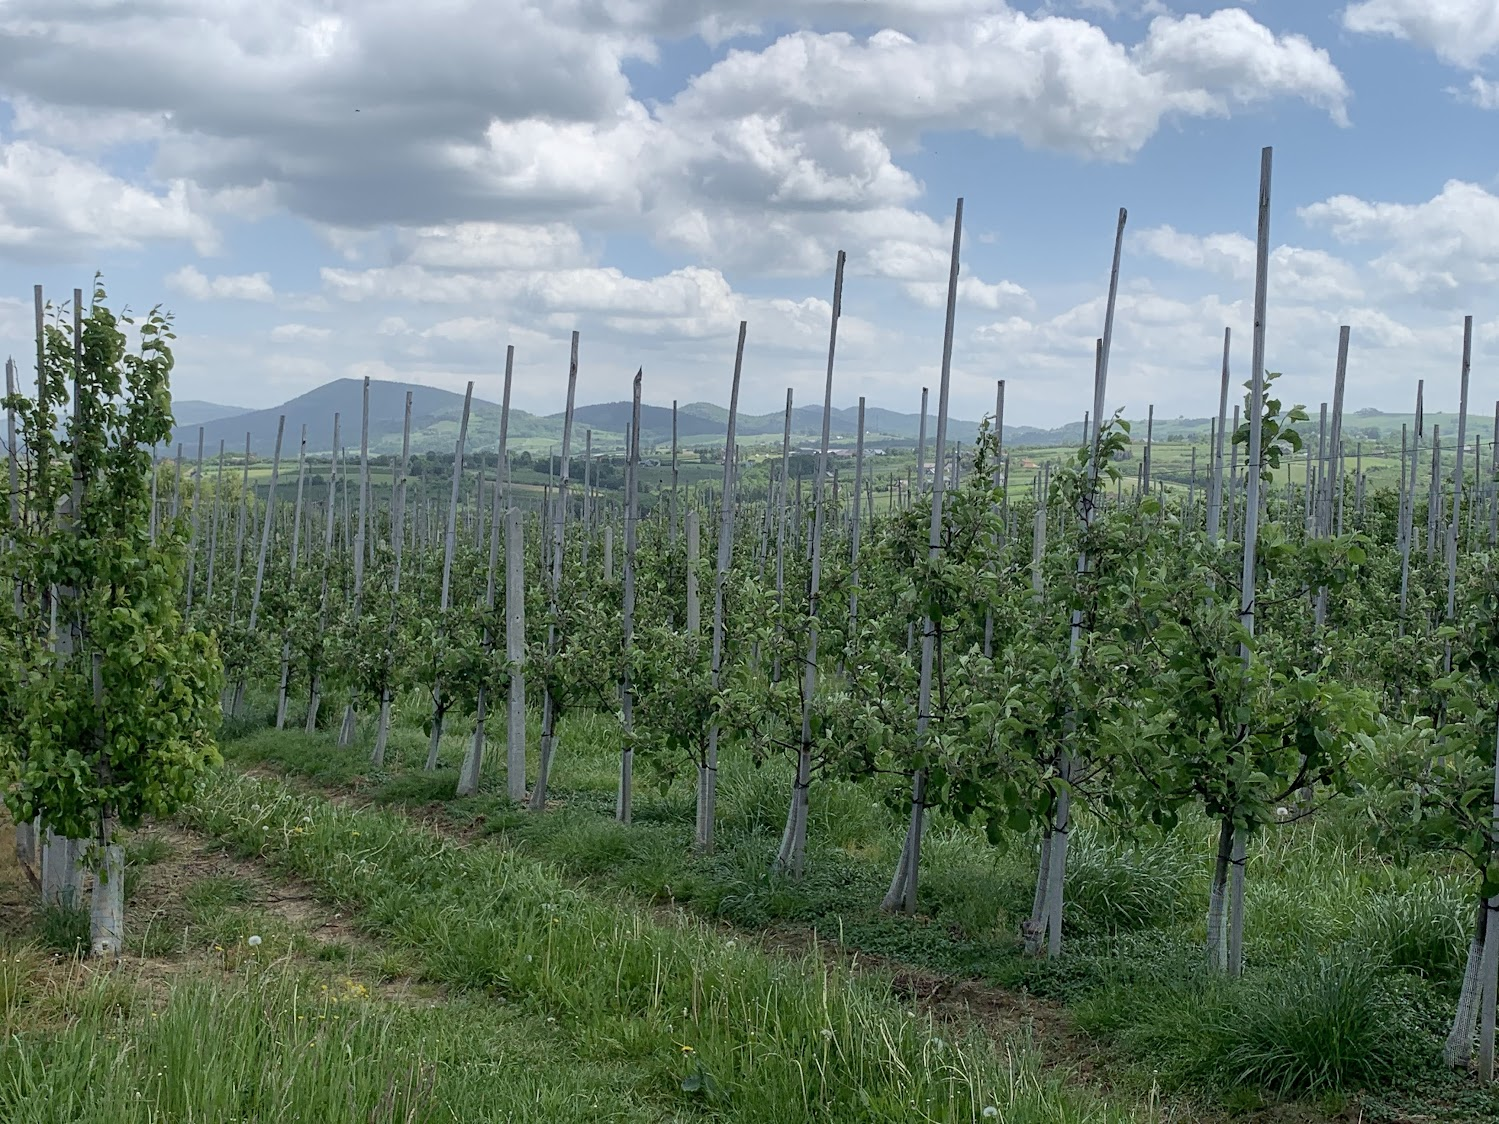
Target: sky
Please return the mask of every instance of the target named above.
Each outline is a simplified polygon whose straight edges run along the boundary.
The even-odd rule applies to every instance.
[[[741,408],[759,413],[821,400],[837,251],[847,252],[833,400],[915,411],[924,385],[937,397],[954,203],[965,200],[950,410],[971,419],[992,411],[997,378],[1007,381],[1006,421],[1044,426],[1079,419],[1088,407],[1118,211],[1128,209],[1108,401],[1132,416],[1203,416],[1216,411],[1223,331],[1232,328],[1235,383],[1248,379],[1260,148],[1275,148],[1267,362],[1291,402],[1330,401],[1340,324],[1352,326],[1347,406],[1407,411],[1424,377],[1429,408],[1456,408],[1464,314],[1475,317],[1473,409],[1499,393],[1499,0],[1260,0],[1240,5],[1124,0],[494,0],[0,0],[0,345],[26,366],[33,283],[60,301],[100,271],[114,307],[166,306],[177,319],[176,396],[263,409],[342,376],[403,380],[499,398],[506,345],[516,347],[515,405],[545,414],[563,407],[571,332],[580,332],[579,402],[623,400],[639,366],[647,402],[727,401],[739,321],[748,321]]]

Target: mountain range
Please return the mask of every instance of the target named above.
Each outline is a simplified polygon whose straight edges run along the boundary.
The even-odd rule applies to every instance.
[[[339,415],[338,445],[353,451],[360,447],[362,380],[340,378],[267,410],[246,410],[197,401],[174,402],[177,426],[172,440],[191,458],[202,430],[205,456],[215,457],[221,442],[228,453],[243,452],[247,437],[252,455],[269,456],[274,452],[279,418],[285,416],[282,457],[295,458],[305,426],[308,455],[327,454],[334,446],[334,414]],[[452,452],[462,417],[463,396],[443,389],[371,379],[369,441],[371,454],[396,454],[401,448],[406,393],[412,398],[411,445],[413,454]],[[591,429],[596,450],[621,449],[632,408],[627,401],[580,405],[574,410],[574,451],[582,453],[586,431]],[[512,408],[507,435],[512,449],[542,452],[562,442],[564,414],[539,415]],[[694,402],[677,407],[677,439],[682,448],[723,441],[728,410],[710,403]],[[867,407],[865,440],[875,447],[911,446],[919,439],[920,415]],[[1413,416],[1362,409],[1345,416],[1344,432],[1351,440],[1398,440],[1402,425],[1412,426]],[[1004,437],[1006,445],[1048,448],[1081,442],[1082,420],[1051,429],[1006,424]],[[736,427],[741,444],[778,444],[786,423],[783,411],[759,415],[741,414]],[[469,441],[488,448],[498,440],[500,405],[475,397],[471,404]],[[641,435],[644,447],[669,445],[672,434],[672,409],[642,404]],[[1206,438],[1211,418],[1157,418],[1153,430],[1156,440]],[[822,407],[802,406],[792,409],[792,439],[799,447],[821,440]],[[857,409],[834,408],[829,429],[835,444],[850,444],[857,435]],[[949,418],[948,440],[968,444],[977,439],[979,421]],[[1455,433],[1455,415],[1427,413],[1427,431],[1439,424],[1445,433]],[[1144,439],[1144,420],[1133,421],[1135,440]],[[1484,434],[1481,419],[1470,416],[1470,432]],[[928,417],[928,445],[934,439],[935,421]]]

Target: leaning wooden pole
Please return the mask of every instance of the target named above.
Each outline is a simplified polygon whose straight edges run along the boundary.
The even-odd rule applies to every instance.
[[[1219,407],[1213,439],[1212,460],[1209,473],[1208,500],[1206,531],[1209,542],[1215,544],[1219,542],[1222,516],[1224,489],[1224,452],[1225,430],[1228,419],[1228,404],[1230,377],[1231,328],[1225,327],[1221,374]]]
[[[1254,660],[1251,644],[1256,622],[1257,543],[1259,530],[1261,477],[1264,467],[1262,432],[1270,245],[1270,218],[1272,167],[1272,149],[1266,146],[1262,154],[1257,251],[1256,262],[1249,424],[1241,579],[1240,624],[1245,639],[1240,642],[1240,656],[1247,667]],[[1227,970],[1230,976],[1239,976],[1242,963],[1243,903],[1242,873],[1247,843],[1247,830],[1241,825],[1234,826],[1231,864],[1237,876],[1229,892]],[[1241,744],[1247,737],[1247,731],[1240,730]]]
[[[943,478],[959,271],[963,200],[959,198],[956,205],[950,266],[935,443],[928,551],[929,564],[939,558],[942,545]],[[913,914],[916,906],[920,855],[926,808],[927,770],[919,765],[914,771],[908,827],[895,873],[881,907],[887,911],[902,910]],[[930,724],[936,639],[942,623],[926,616],[923,621],[916,736],[918,743],[925,739]]]
[[[628,825],[632,819],[633,769],[633,731],[634,687],[630,670],[634,639],[634,619],[636,604],[636,562],[638,527],[638,480],[640,460],[640,413],[643,370],[638,370],[633,382],[632,403],[631,441],[627,452],[622,617],[622,676],[619,686],[621,713],[622,750],[616,805],[616,821]]]
[[[570,449],[578,370],[579,332],[572,332],[561,462],[556,505],[552,513],[549,595],[550,601],[547,648],[549,654],[555,654],[559,640],[557,624],[560,615],[567,509],[567,495],[570,467]],[[550,677],[544,681],[542,725],[537,776],[531,796],[530,809],[539,812],[545,809],[550,772],[556,741],[557,702]]]
[[[288,587],[290,591],[295,591],[299,560],[301,527],[305,489],[306,466],[307,428],[305,422],[301,427],[298,460],[298,471],[292,524],[293,538],[288,573]],[[278,731],[284,728],[287,713],[291,663],[291,627],[287,623],[283,628],[278,685],[275,727]]]
[[[813,526],[807,608],[806,653],[803,663],[800,738],[786,833],[774,864],[776,869],[800,878],[804,868],[812,751],[812,717],[817,681],[822,545],[825,520],[824,494],[829,452],[833,380],[846,257],[846,252],[839,250],[836,261],[817,473],[813,489]],[[940,423],[937,456],[941,458]]]
[[[1071,823],[1071,781],[1082,764],[1081,756],[1068,747],[1061,752],[1058,764],[1062,783],[1056,796],[1055,809],[1046,840],[1046,861],[1043,916],[1039,919],[1045,931],[1047,955],[1054,958],[1061,954],[1066,866]],[[1095,516],[1095,499],[1100,471],[1100,442],[1107,391],[1107,379],[1116,307],[1124,231],[1128,212],[1122,207],[1118,216],[1103,334],[1097,345],[1093,404],[1086,440],[1089,451],[1088,488],[1080,520],[1085,539]],[[1075,661],[1082,649],[1084,617],[1080,606],[1073,609],[1069,643],[1069,658]],[[1079,552],[1077,570],[1079,577],[1089,571],[1091,563],[1085,548]]]
[[[248,635],[253,636],[256,631],[267,560],[272,539],[274,524],[275,502],[285,424],[285,415],[280,415],[278,422],[271,472],[256,565],[256,571],[247,626]],[[236,717],[241,716],[246,685],[244,672],[235,688],[232,712]]]
[[[496,601],[496,586],[501,537],[501,493],[502,461],[497,458],[496,477],[491,493],[491,517],[489,523],[489,545],[484,606],[486,618],[481,641],[485,668],[477,688],[475,728],[461,767],[456,793],[460,797],[478,794],[486,744],[486,726],[488,714],[488,670],[494,639],[491,623]],[[508,420],[507,409],[502,414],[502,428]],[[507,361],[507,408],[508,399],[509,365]]]
[[[392,577],[386,641],[381,679],[381,692],[374,745],[371,756],[372,768],[383,768],[388,742],[393,695],[392,678],[396,630],[399,622],[401,585],[404,555],[408,478],[410,463],[410,437],[413,393],[408,390],[405,397],[403,420],[402,451],[393,482],[391,519]]]
[[[461,488],[465,446],[471,413],[473,381],[467,385],[454,456],[450,495],[444,537],[444,549],[439,606],[439,646],[452,642],[448,631],[452,573],[456,544],[458,502]],[[435,770],[438,764],[441,738],[450,701],[445,695],[439,674],[434,672],[431,690],[433,709],[427,759],[425,763],[426,772]]]
[[[525,675],[525,586],[523,524],[520,510],[513,506],[506,511],[506,591],[505,602],[507,663],[509,671],[508,725],[507,730],[507,793],[512,802],[521,803],[526,797],[526,738]]]
[[[991,482],[991,486],[997,490],[1001,489],[1003,468],[1003,424],[1004,414],[1005,380],[1001,379],[997,383],[994,432],[995,446]],[[983,646],[983,653],[986,659],[994,656],[994,619],[992,607],[986,609]],[[999,518],[1001,527],[1006,523],[1002,510]],[[1000,503],[1007,504],[1009,499],[1005,495]],[[996,549],[1001,545],[997,542]]]
[[[358,521],[354,547],[353,597],[351,609],[351,622],[356,628],[362,615],[365,567],[368,554],[368,513],[370,500],[369,451],[369,406],[370,380],[368,376],[363,379],[362,396],[360,459],[360,483]],[[347,702],[337,741],[340,746],[352,744],[357,728],[357,687],[351,685],[350,696]]]
[[[711,668],[713,691],[722,690],[723,655],[725,639],[725,599],[728,574],[732,559],[734,519],[734,465],[736,457],[737,413],[748,321],[740,321],[731,389],[724,458],[723,489],[720,501],[720,526],[714,587],[714,616],[712,630]],[[706,752],[698,770],[695,846],[701,851],[710,851],[713,845],[716,810],[719,728],[716,722],[710,727]]]

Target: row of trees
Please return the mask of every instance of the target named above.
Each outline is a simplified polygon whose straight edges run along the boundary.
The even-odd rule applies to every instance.
[[[1281,404],[1264,365],[1269,206],[1269,151],[1262,169],[1256,320],[1245,398],[1229,426],[1229,337],[1206,487],[1168,490],[1151,476],[1148,441],[1131,489],[1119,469],[1132,447],[1127,424],[1103,414],[1125,216],[1121,211],[1092,405],[1076,457],[1023,499],[1007,490],[1002,399],[967,463],[945,443],[962,214],[956,216],[931,481],[897,509],[878,512],[864,480],[862,409],[853,488],[828,487],[828,433],[805,499],[786,438],[765,498],[745,494],[736,457],[722,457],[722,485],[641,511],[639,439],[630,440],[619,510],[572,486],[572,407],[579,348],[574,335],[562,452],[543,509],[526,518],[498,478],[467,503],[462,474],[475,445],[465,401],[446,508],[411,509],[410,415],[388,507],[374,502],[365,407],[357,465],[336,462],[325,494],[308,494],[309,462],[275,454],[268,495],[198,472],[162,483],[141,458],[165,425],[164,320],[148,321],[143,357],[129,357],[101,326],[95,352],[85,325],[45,334],[40,368],[78,381],[71,435],[54,447],[48,424],[63,395],[46,373],[35,404],[12,395],[28,454],[12,521],[18,687],[10,694],[13,814],[108,846],[113,824],[169,808],[210,753],[201,693],[217,682],[210,635],[224,660],[227,710],[240,713],[249,681],[276,685],[276,723],[336,724],[343,744],[361,739],[360,716],[373,720],[372,759],[383,761],[394,699],[418,690],[430,701],[428,769],[440,763],[443,730],[471,729],[458,792],[480,786],[492,700],[508,696],[508,793],[542,811],[561,718],[582,708],[619,715],[618,819],[630,822],[637,766],[661,784],[696,782],[698,848],[713,847],[717,767],[723,750],[785,763],[788,817],[775,865],[795,878],[805,867],[809,807],[824,776],[862,778],[907,813],[907,833],[884,906],[916,909],[924,825],[936,808],[981,827],[997,845],[1033,841],[1039,857],[1033,908],[1019,935],[1034,953],[1062,953],[1068,837],[1080,814],[1111,823],[1120,836],[1173,830],[1191,814],[1219,825],[1207,929],[1209,962],[1229,974],[1242,967],[1245,859],[1259,834],[1358,788],[1368,795],[1387,846],[1455,851],[1474,869],[1476,931],[1450,1054],[1465,1059],[1480,1023],[1481,1067],[1491,1074],[1499,952],[1493,766],[1499,716],[1495,669],[1495,448],[1465,477],[1463,425],[1450,478],[1435,455],[1424,485],[1419,426],[1396,491],[1372,491],[1346,474],[1341,429],[1349,329],[1342,330],[1333,408],[1302,486],[1272,487],[1275,470],[1303,451],[1306,411]],[[823,417],[829,418],[844,271],[838,257]],[[747,325],[739,327],[725,448],[732,449]],[[542,713],[542,740],[528,792],[526,710]],[[107,653],[92,638],[112,614],[136,622]],[[496,465],[506,465],[512,354],[508,355]],[[194,702],[170,724],[161,714],[177,675]],[[114,761],[128,745],[142,767],[125,785]],[[1472,321],[1465,326],[1461,418],[1466,418]],[[106,570],[85,546],[110,541]],[[74,513],[100,509],[80,535]],[[62,504],[65,464],[77,498]]]
[[[212,637],[184,621],[184,586],[188,547],[184,520],[158,518],[150,449],[171,432],[169,377],[172,366],[170,320],[155,309],[138,323],[109,311],[100,287],[86,309],[81,290],[60,309],[47,306],[36,288],[37,376],[34,395],[22,391],[14,363],[7,363],[8,505],[0,574],[10,604],[0,610],[0,783],[23,862],[40,860],[42,891],[48,903],[69,906],[81,903],[81,872],[92,870],[91,945],[96,955],[113,956],[121,949],[124,918],[123,867],[118,830],[170,812],[193,792],[197,774],[215,759],[216,696],[222,673]]]
[[[622,511],[612,518],[568,491],[570,442],[564,438],[555,493],[527,528],[496,487],[488,508],[460,510],[456,493],[467,434],[460,436],[445,532],[425,534],[402,525],[402,470],[389,513],[374,511],[362,481],[357,515],[239,501],[265,531],[247,618],[239,580],[197,610],[222,638],[233,679],[275,675],[285,701],[299,684],[348,694],[342,737],[355,738],[354,713],[379,714],[376,757],[392,692],[416,688],[431,694],[434,767],[440,730],[459,713],[477,720],[460,783],[471,792],[482,772],[484,698],[510,693],[509,792],[541,810],[560,717],[581,707],[619,714],[621,767],[617,817],[629,821],[636,766],[662,781],[697,778],[697,846],[712,847],[716,768],[722,748],[786,762],[788,820],[776,865],[795,876],[805,865],[807,809],[822,775],[863,777],[908,811],[906,839],[885,906],[915,909],[923,826],[934,808],[982,826],[994,841],[1038,843],[1037,893],[1021,936],[1035,952],[1061,953],[1068,835],[1078,814],[1104,819],[1122,834],[1173,830],[1190,813],[1219,824],[1208,924],[1208,958],[1229,974],[1241,968],[1245,861],[1257,835],[1356,788],[1369,794],[1388,845],[1455,851],[1472,864],[1478,925],[1451,1053],[1466,1058],[1481,1011],[1484,1068],[1491,1067],[1497,940],[1487,940],[1498,874],[1492,828],[1497,695],[1493,676],[1495,492],[1494,448],[1475,483],[1465,479],[1461,427],[1454,473],[1419,483],[1421,431],[1404,461],[1399,491],[1372,491],[1346,473],[1340,433],[1349,330],[1343,329],[1330,430],[1324,424],[1305,486],[1272,487],[1274,471],[1304,451],[1305,410],[1283,407],[1263,366],[1266,259],[1257,274],[1257,318],[1246,397],[1228,426],[1228,338],[1214,454],[1205,490],[1165,490],[1144,465],[1127,493],[1118,468],[1131,443],[1126,424],[1102,419],[1123,214],[1104,335],[1098,343],[1094,404],[1078,456],[1024,501],[1004,489],[1002,397],[971,462],[952,460],[944,442],[950,350],[944,356],[931,485],[896,512],[877,513],[859,479],[836,501],[825,485],[825,453],[805,508],[792,505],[789,443],[765,501],[744,498],[728,461],[717,501],[639,514],[632,448]],[[517,713],[529,698],[543,714],[541,763],[528,797]],[[256,630],[266,543],[293,543],[274,568]],[[839,262],[825,399],[830,399],[842,270]],[[324,543],[296,560],[299,535],[322,524]],[[1260,207],[1262,244],[1268,244],[1268,153]],[[1471,321],[1464,338],[1462,417],[1466,412]],[[717,527],[712,555],[699,540]]]

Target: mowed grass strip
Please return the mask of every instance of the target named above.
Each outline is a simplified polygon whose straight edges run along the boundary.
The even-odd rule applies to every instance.
[[[846,975],[815,957],[795,963],[769,955],[700,924],[578,889],[547,864],[489,847],[464,845],[397,814],[333,804],[276,780],[241,776],[218,773],[183,816],[190,824],[313,884],[321,894],[355,912],[356,923],[373,937],[408,948],[424,978],[489,1000],[546,1028],[557,1066],[587,1063],[623,1067],[630,1095],[668,1111],[721,1120],[964,1121],[984,1119],[1041,1124],[1127,1121],[1137,1117],[1040,1069],[1023,1042],[996,1044],[974,1031],[956,1032],[895,1003],[879,977]]]

